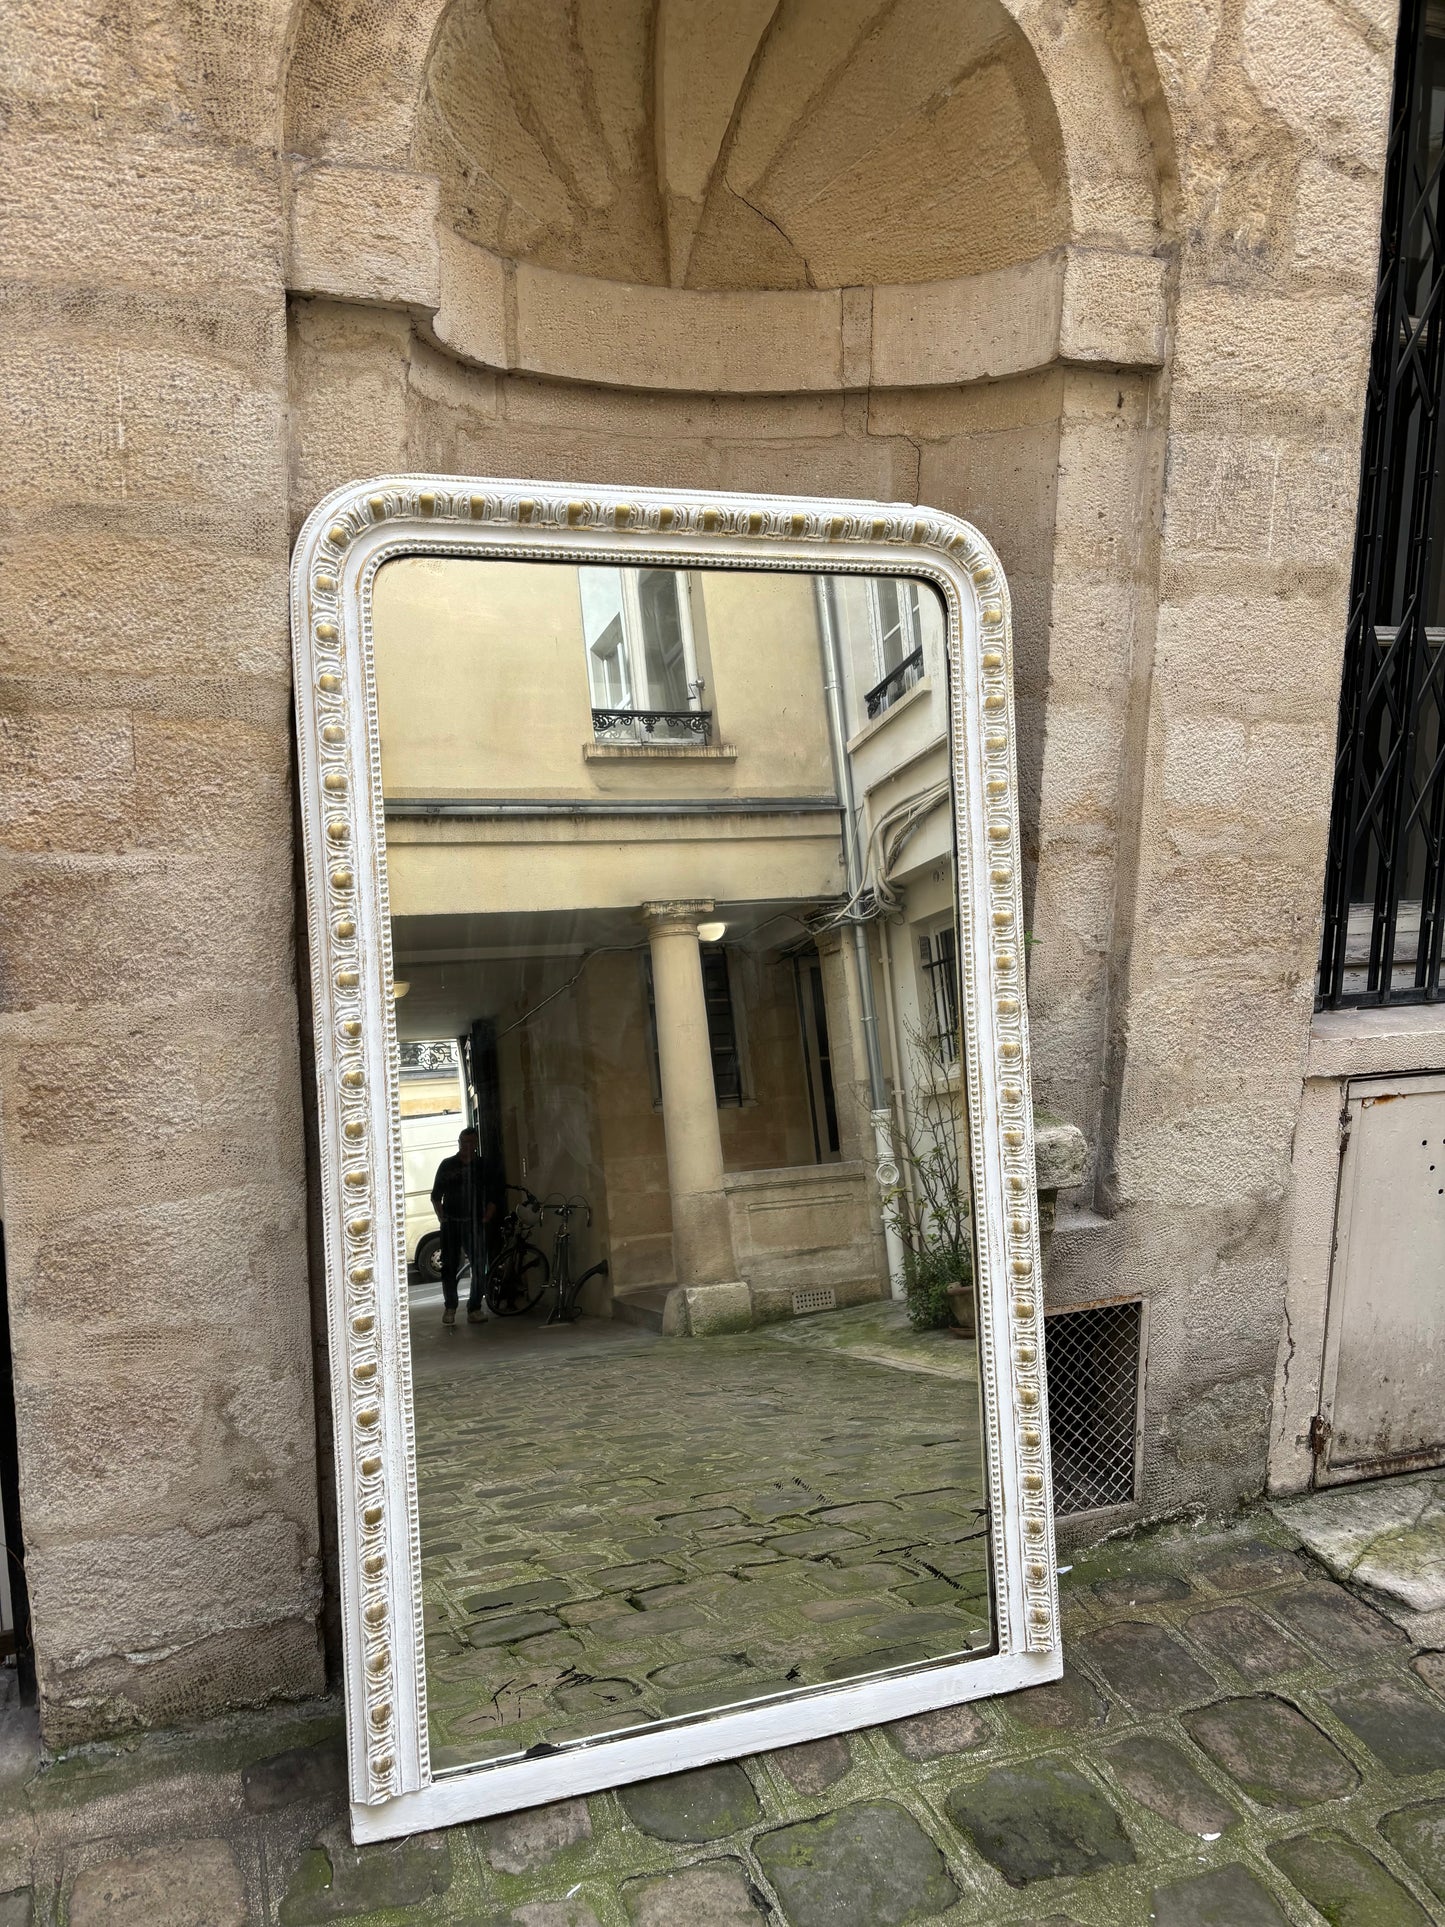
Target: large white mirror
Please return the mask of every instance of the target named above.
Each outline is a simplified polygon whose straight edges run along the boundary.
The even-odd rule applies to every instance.
[[[300,771],[306,829],[355,1833],[373,1837],[551,1799],[1047,1679],[1059,1671],[1038,1302],[1006,591],[995,557],[967,525],[918,509],[408,478],[357,485],[322,504],[303,530],[293,577]]]

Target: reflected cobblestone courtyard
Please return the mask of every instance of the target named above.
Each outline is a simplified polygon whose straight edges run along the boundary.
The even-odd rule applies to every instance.
[[[943,1334],[914,1335],[892,1305],[862,1307],[764,1331],[687,1342],[596,1320],[563,1330],[509,1321],[440,1332],[430,1309],[412,1319],[432,1760],[441,1768],[983,1647],[990,1637],[975,1351]]]
[[[337,1707],[323,1703],[236,1717],[189,1735],[154,1734],[40,1764],[23,1715],[0,1708],[0,1924],[9,1927],[297,1927],[342,1920],[360,1927],[1076,1927],[1427,1927],[1445,1912],[1445,1615],[1394,1610],[1335,1581],[1264,1508],[1228,1522],[1195,1522],[1065,1556],[1066,1673],[1058,1684],[399,1842],[358,1849],[348,1844]]]

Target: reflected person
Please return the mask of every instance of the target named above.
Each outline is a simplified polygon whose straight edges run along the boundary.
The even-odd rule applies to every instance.
[[[471,1283],[467,1309],[468,1323],[483,1323],[482,1295],[487,1261],[488,1227],[497,1216],[504,1189],[502,1177],[480,1154],[478,1131],[470,1126],[459,1133],[457,1153],[440,1162],[430,1196],[441,1226],[440,1267],[444,1298],[443,1324],[454,1326],[458,1304],[457,1277],[464,1254],[471,1266]]]

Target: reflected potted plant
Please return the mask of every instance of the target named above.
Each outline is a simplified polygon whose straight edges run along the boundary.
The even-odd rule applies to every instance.
[[[912,1076],[905,1122],[895,1128],[895,1158],[900,1170],[896,1182],[884,1189],[884,1216],[903,1244],[905,1293],[909,1320],[916,1331],[948,1329],[964,1339],[976,1336],[971,1209],[968,1181],[967,1122],[952,1041],[909,1031]]]

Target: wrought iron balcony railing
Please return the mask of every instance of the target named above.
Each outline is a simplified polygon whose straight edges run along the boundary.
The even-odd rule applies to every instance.
[[[923,653],[921,645],[899,663],[865,695],[866,714],[870,720],[880,716],[909,689],[922,679],[923,671]]]
[[[703,709],[677,711],[593,708],[592,717],[595,742],[601,745],[684,746],[707,746],[712,740],[712,711]]]

